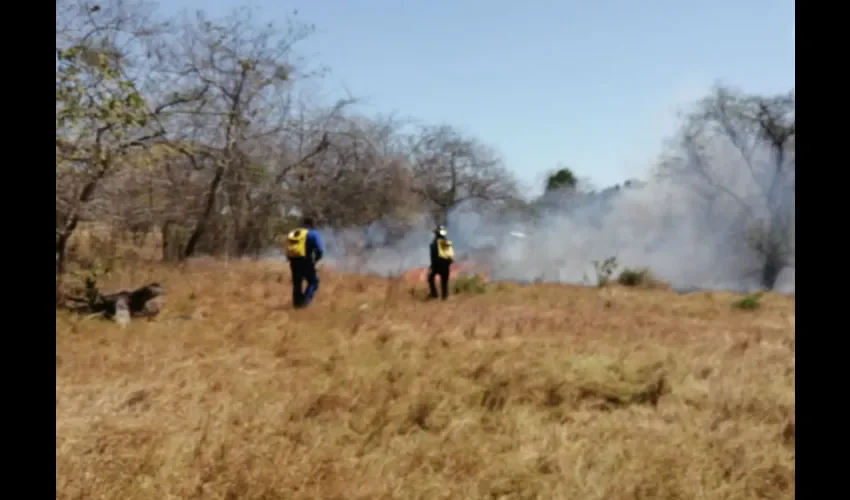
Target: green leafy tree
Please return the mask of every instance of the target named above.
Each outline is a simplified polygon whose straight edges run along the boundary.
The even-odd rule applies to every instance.
[[[578,183],[578,180],[574,174],[569,168],[561,167],[556,170],[547,176],[545,191],[550,192],[565,189],[575,189]]]

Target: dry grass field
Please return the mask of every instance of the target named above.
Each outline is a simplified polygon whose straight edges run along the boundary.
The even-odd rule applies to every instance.
[[[733,294],[703,293],[681,296],[668,291],[613,287],[601,289],[546,285],[490,284],[486,293],[454,296],[447,302],[425,302],[403,282],[325,272],[316,303],[305,311],[290,310],[288,272],[284,263],[197,263],[182,270],[152,267],[124,271],[104,281],[104,289],[159,281],[168,292],[163,313],[153,321],[134,320],[125,330],[110,322],[56,312],[56,423],[57,499],[165,500],[170,499],[524,499],[605,500],[790,499],[794,497],[794,298],[765,294],[758,310],[733,309]]]

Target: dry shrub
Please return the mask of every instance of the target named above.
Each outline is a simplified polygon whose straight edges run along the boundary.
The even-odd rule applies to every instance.
[[[668,284],[656,278],[648,268],[641,268],[637,269],[625,268],[619,274],[617,278],[617,283],[623,286],[642,288],[668,288]]]

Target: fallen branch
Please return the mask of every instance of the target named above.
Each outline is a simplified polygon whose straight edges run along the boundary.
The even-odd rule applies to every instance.
[[[130,317],[154,317],[160,312],[160,305],[152,300],[164,294],[163,288],[157,283],[153,283],[131,290],[122,290],[107,294],[100,294],[93,279],[86,279],[85,297],[68,297],[68,301],[78,303],[67,307],[72,311],[81,314],[88,314],[101,315],[108,319],[114,319],[120,323],[127,323]]]

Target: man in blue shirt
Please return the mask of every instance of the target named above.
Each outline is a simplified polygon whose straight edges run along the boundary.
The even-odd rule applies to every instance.
[[[310,217],[305,217],[302,222],[302,227],[290,232],[286,244],[286,253],[291,268],[293,307],[302,308],[310,304],[319,286],[319,280],[316,265],[323,257],[324,251],[320,235],[314,228],[314,220]],[[307,281],[307,288],[303,289],[303,281]]]

